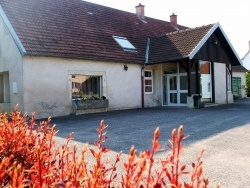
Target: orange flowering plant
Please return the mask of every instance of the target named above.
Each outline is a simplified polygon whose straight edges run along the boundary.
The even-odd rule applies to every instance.
[[[191,163],[191,171],[187,171],[186,164],[181,164],[180,157],[182,154],[182,142],[185,138],[182,126],[172,131],[169,146],[170,151],[160,161],[156,161],[155,155],[160,149],[159,139],[160,135],[160,128],[156,129],[153,135],[151,150],[142,152],[138,155],[135,147],[132,146],[125,160],[122,159],[122,153],[117,153],[113,161],[105,162],[105,155],[112,151],[103,145],[107,138],[105,131],[107,127],[103,120],[97,129],[98,135],[98,140],[94,143],[95,147],[91,147],[85,144],[79,154],[76,145],[69,145],[73,138],[73,134],[69,134],[64,144],[60,146],[56,142],[55,136],[57,132],[56,127],[50,125],[50,118],[37,124],[35,120],[35,114],[34,112],[29,120],[27,114],[22,115],[20,111],[16,108],[9,117],[8,113],[0,114],[0,187],[17,188],[45,188],[49,187],[60,188],[78,188],[117,187],[132,188],[136,187],[145,188],[158,188],[162,187],[179,188],[204,188],[208,187],[208,179],[203,178],[203,164],[201,160],[204,150],[202,150],[195,163]],[[118,176],[117,169],[119,163],[122,163],[123,171]],[[90,165],[90,160],[87,156],[88,151],[95,163]],[[185,176],[190,178],[183,178]]]

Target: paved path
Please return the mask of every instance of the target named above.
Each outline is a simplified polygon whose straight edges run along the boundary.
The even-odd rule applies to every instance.
[[[205,173],[210,179],[211,183],[210,187],[214,187],[216,182],[220,182],[222,188],[250,188],[250,99],[237,100],[234,104],[224,105],[214,107],[197,109],[177,108],[154,108],[114,111],[103,113],[74,116],[68,116],[56,118],[52,118],[52,123],[57,125],[59,132],[57,136],[64,138],[71,132],[75,133],[74,140],[81,143],[86,142],[93,143],[97,138],[97,134],[95,129],[99,124],[100,120],[104,119],[108,126],[107,133],[108,139],[106,143],[107,147],[115,151],[123,150],[124,154],[128,152],[130,146],[134,145],[140,151],[150,148],[151,141],[153,133],[156,127],[160,127],[161,133],[161,145],[165,146],[173,128],[178,128],[179,125],[184,125],[184,133],[190,136],[184,141],[186,155],[184,155],[184,159],[188,162],[194,161],[201,148],[205,148],[206,152],[203,158],[204,161]],[[156,156],[162,158],[162,152]]]

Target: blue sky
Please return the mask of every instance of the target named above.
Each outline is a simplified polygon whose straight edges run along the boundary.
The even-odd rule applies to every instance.
[[[241,59],[246,54],[249,49],[250,31],[250,20],[249,5],[249,0],[183,0],[87,0],[87,1],[111,7],[129,12],[135,13],[135,6],[140,3],[145,5],[145,15],[151,17],[163,20],[169,21],[169,16],[174,12],[178,17],[178,23],[185,26],[192,27],[196,27],[200,26],[219,22],[223,29],[226,35],[229,39],[235,50]]]

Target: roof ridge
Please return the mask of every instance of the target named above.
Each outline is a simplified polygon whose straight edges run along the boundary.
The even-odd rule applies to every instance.
[[[81,0],[84,1],[86,3],[93,4],[95,6],[100,6],[106,8],[111,9],[115,11],[119,11],[125,13],[131,14],[132,15],[137,16],[135,12],[132,12],[124,10],[118,8],[110,7],[109,6],[96,3],[90,2],[86,0]],[[144,18],[151,19],[158,21],[166,22],[170,23],[170,21],[168,21],[161,19],[148,16],[144,16],[146,17]],[[179,25],[182,26],[184,25]]]
[[[100,6],[110,9],[117,11],[121,11],[121,12],[136,16],[137,16],[135,12],[126,11],[121,9],[116,8],[107,6],[108,5],[103,5],[96,3],[90,2],[85,0],[81,0],[83,1],[90,4],[94,4],[96,6]],[[145,22],[146,20],[147,19],[151,19],[157,21],[165,22],[170,24],[170,21],[164,20],[160,18],[150,17],[152,16],[146,16],[145,14]],[[187,27],[186,26],[179,24],[176,25],[183,27]]]
[[[166,33],[167,34],[163,34],[156,36],[151,36],[151,38],[158,38],[167,36],[179,33],[188,32],[186,31],[191,31],[203,28],[210,26],[212,26],[216,24],[214,23],[215,24],[210,24],[197,27],[193,28],[189,28],[185,29],[172,32]]]
[[[215,23],[211,24],[210,24],[197,27],[184,29],[182,30],[180,30],[168,33],[165,34],[166,36],[178,33],[182,33],[185,32],[199,29],[204,28],[206,27],[215,25]]]

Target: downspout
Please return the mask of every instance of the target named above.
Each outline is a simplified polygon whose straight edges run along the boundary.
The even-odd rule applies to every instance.
[[[141,101],[142,105],[141,103],[142,108],[144,108],[144,100],[145,102],[144,93],[144,70],[146,66],[147,65],[149,60],[148,61],[149,53],[150,41],[150,37],[148,37],[147,40],[145,55],[145,61],[141,69]]]
[[[226,65],[226,69],[225,67],[226,71],[226,104],[228,104],[228,75],[227,70],[228,72],[227,63]]]
[[[227,99],[226,97],[227,103],[228,104],[229,104],[228,99],[228,94],[229,90],[228,92],[228,88],[227,84],[228,86],[228,80],[229,82],[228,77],[228,71],[230,75],[230,79],[229,77],[230,81],[230,92],[233,92],[232,83],[233,85],[232,80],[232,76],[233,78],[232,71],[230,68],[231,68],[230,64],[226,64],[226,84],[227,88],[226,86],[227,91],[226,89],[227,96],[226,94]]]

